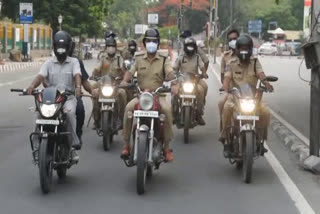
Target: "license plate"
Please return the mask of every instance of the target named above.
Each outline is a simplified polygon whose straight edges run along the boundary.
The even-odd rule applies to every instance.
[[[59,121],[57,120],[51,120],[37,119],[36,122],[36,124],[43,125],[59,125]]]
[[[254,116],[242,115],[238,115],[237,118],[239,120],[257,120],[255,121],[259,120],[259,116]]]
[[[187,98],[194,99],[197,97],[194,95],[180,95],[180,98]]]
[[[111,103],[115,102],[115,99],[111,98],[99,98],[99,102],[106,103]]]
[[[138,110],[140,111],[134,111],[134,117],[147,117],[154,118],[158,118],[159,114],[159,112],[155,111],[144,111]]]

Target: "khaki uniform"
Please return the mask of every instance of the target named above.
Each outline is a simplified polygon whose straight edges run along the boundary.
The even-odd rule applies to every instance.
[[[171,64],[167,57],[157,52],[157,53],[153,59],[149,59],[146,52],[139,52],[141,53],[136,53],[135,58],[136,60],[130,71],[133,76],[136,75],[139,87],[143,90],[154,90],[162,86],[166,76],[173,72]],[[173,123],[171,105],[166,100],[166,96],[160,96],[159,101],[160,101],[161,111],[165,114],[166,118],[164,124],[164,130],[165,134],[164,139],[166,146],[168,146],[173,137],[173,133],[172,126]],[[124,142],[129,143],[132,129],[132,125],[133,119],[128,119],[128,112],[133,112],[135,106],[139,99],[135,98],[127,104],[125,111],[124,121],[123,128]]]
[[[228,63],[233,57],[237,57],[234,52],[233,50],[228,50],[223,53],[223,56],[221,62],[221,83],[223,83],[224,76],[226,71],[226,67]],[[223,98],[219,101],[218,106],[220,115],[220,119],[222,115],[222,112],[224,105],[227,100],[227,96],[223,96]],[[220,131],[221,129],[221,125],[222,125],[220,121]]]
[[[252,57],[249,64],[242,64],[238,58],[234,58],[230,60],[226,70],[225,76],[230,77],[232,81],[231,84],[235,87],[240,88],[243,84],[248,84],[255,90],[258,80],[258,75],[263,72],[263,70],[259,60]],[[235,107],[235,102],[232,95],[228,95],[227,100],[224,106],[222,113],[222,129],[221,134],[220,132],[221,137],[226,137],[226,129],[231,126],[231,121]],[[256,124],[258,129],[262,129],[263,133],[263,138],[267,140],[267,131],[270,121],[270,114],[268,110],[262,102],[258,107],[257,112],[260,117]],[[256,66],[256,68],[253,67]],[[256,64],[255,62],[256,59]]]
[[[123,58],[118,54],[117,54],[113,57],[108,56],[110,55],[104,55],[99,66],[94,71],[92,75],[100,77],[108,74],[112,77],[114,78],[119,77],[123,77],[125,72],[125,70],[123,66]],[[125,90],[120,88],[118,88],[116,92],[116,96],[119,96],[120,116],[121,119],[124,115],[124,110],[127,103],[127,95]],[[94,98],[93,101],[93,113],[95,121],[99,121],[100,119],[100,109],[101,107],[98,101],[98,98]],[[98,83],[94,83],[96,84],[93,84],[93,88],[97,90],[99,87]]]
[[[121,56],[122,56],[124,60],[130,60],[134,57],[130,51],[129,52],[128,48],[126,48],[121,52]]]
[[[209,65],[209,59],[202,48],[198,47],[198,53],[204,64],[205,68],[205,73],[207,72]],[[202,87],[203,88],[205,93],[205,97],[206,97],[208,89],[208,86],[205,80],[201,79],[199,82],[199,83]]]
[[[184,54],[181,54],[177,59],[174,66],[174,70],[177,72],[180,71],[183,73],[190,73],[199,74],[198,70],[200,69],[204,74],[205,72],[205,66],[202,60],[198,54],[191,56],[190,57]],[[200,83],[200,80],[197,86],[197,104],[198,114],[202,116],[204,112],[205,96],[205,91],[203,87]]]

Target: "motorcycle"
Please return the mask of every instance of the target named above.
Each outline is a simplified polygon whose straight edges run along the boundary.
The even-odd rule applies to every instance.
[[[178,95],[172,97],[172,104],[174,116],[174,122],[179,130],[183,128],[184,132],[184,143],[187,144],[189,143],[189,130],[197,126],[198,124],[196,119],[197,113],[197,101],[196,97],[197,91],[197,85],[200,79],[201,79],[201,75],[196,74],[192,73],[178,73],[178,81],[180,86]]]
[[[148,91],[142,91],[138,86],[133,86],[137,88],[139,101],[135,106],[133,114],[128,116],[135,119],[132,132],[133,140],[131,147],[131,154],[128,158],[123,159],[127,167],[137,166],[136,183],[137,193],[140,195],[145,193],[146,178],[151,178],[153,174],[153,170],[158,170],[162,162],[165,162],[164,151],[164,127],[165,115],[160,113],[159,93],[167,93],[171,91],[171,88],[161,87],[152,92]]]
[[[43,193],[46,194],[50,192],[52,184],[53,170],[56,170],[59,179],[65,178],[67,171],[72,165],[76,164],[76,162],[72,161],[72,149],[68,141],[68,136],[70,133],[66,131],[67,129],[66,118],[66,114],[63,110],[64,105],[70,95],[74,95],[74,93],[53,88],[46,88],[42,90],[34,90],[32,93],[35,99],[35,108],[31,109],[34,112],[38,112],[40,116],[36,121],[36,128],[34,132],[29,135],[33,158],[35,165],[38,165],[39,171],[40,185]],[[21,96],[28,96],[27,89],[11,89],[11,92],[19,92]]]
[[[109,151],[112,143],[114,135],[117,135],[119,130],[121,130],[122,121],[120,117],[120,108],[118,99],[117,94],[117,86],[119,82],[122,78],[118,77],[114,78],[107,74],[107,75],[100,77],[93,78],[99,82],[99,96],[98,101],[100,106],[100,115],[101,113],[100,119],[101,123],[100,125],[100,129],[96,129],[98,136],[103,137],[103,148],[105,151]]]
[[[242,178],[245,183],[250,183],[252,179],[252,169],[254,160],[264,155],[264,135],[266,135],[266,131],[262,128],[256,127],[256,123],[259,119],[257,112],[257,108],[261,103],[263,92],[269,92],[260,80],[259,87],[254,92],[249,84],[242,85],[240,89],[236,88],[233,88],[229,91],[232,95],[236,105],[231,127],[227,127],[227,133],[226,142],[231,151],[228,154],[224,153],[225,158],[227,158],[231,164],[236,164],[237,169],[242,169]],[[278,81],[278,77],[268,76],[266,81],[273,82]]]

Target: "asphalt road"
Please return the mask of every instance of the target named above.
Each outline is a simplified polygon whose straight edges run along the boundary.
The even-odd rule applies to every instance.
[[[67,213],[73,214],[86,213],[107,213],[116,214],[131,213],[135,214],[154,213],[174,213],[179,214],[208,213],[245,214],[258,213],[262,214],[279,213],[295,214],[299,212],[295,204],[282,183],[282,178],[277,175],[268,161],[264,158],[257,160],[254,165],[253,183],[248,185],[243,183],[241,179],[241,173],[228,163],[222,156],[222,146],[215,141],[218,137],[219,123],[217,104],[219,96],[218,91],[219,85],[213,74],[209,80],[209,92],[205,118],[208,124],[204,127],[199,127],[191,131],[191,144],[184,146],[182,131],[175,129],[175,139],[172,143],[175,159],[173,163],[162,165],[153,178],[147,185],[147,193],[143,196],[137,196],[135,188],[135,168],[127,168],[119,157],[122,146],[121,137],[116,137],[111,152],[103,152],[101,140],[91,128],[84,128],[84,146],[82,150],[79,164],[71,168],[66,179],[61,181],[54,179],[53,191],[48,195],[42,195],[39,185],[38,170],[32,163],[28,137],[33,128],[33,114],[27,110],[33,105],[33,97],[20,97],[9,92],[9,88],[25,88],[37,72],[35,69],[21,73],[8,73],[0,74],[0,83],[6,83],[0,87],[0,143],[0,213],[6,214],[27,213],[37,214],[44,213],[48,214]],[[301,177],[306,172],[301,172],[291,161],[290,156],[271,132],[270,137],[270,146],[285,167],[290,169],[291,176],[316,211],[320,211],[318,202],[319,194],[316,188],[318,184],[305,184]],[[84,63],[90,72],[96,64],[96,60]],[[87,99],[85,103],[87,112],[91,111],[91,102]],[[316,179],[312,176],[309,176],[307,181]],[[10,86],[7,81],[14,81]]]

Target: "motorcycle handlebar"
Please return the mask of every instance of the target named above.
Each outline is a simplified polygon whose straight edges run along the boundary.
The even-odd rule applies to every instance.
[[[24,92],[24,89],[10,89],[11,92]]]

